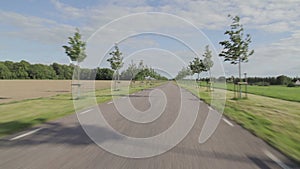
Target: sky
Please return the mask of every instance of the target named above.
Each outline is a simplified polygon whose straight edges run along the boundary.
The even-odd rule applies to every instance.
[[[195,56],[201,57],[206,44],[213,50],[214,67],[212,71],[215,75],[238,76],[238,66],[225,63],[218,56],[222,49],[218,42],[229,39],[224,33],[228,29],[231,21],[227,16],[228,14],[240,16],[244,28],[245,34],[249,33],[253,39],[249,49],[254,49],[255,53],[249,58],[249,62],[242,64],[242,73],[247,72],[248,76],[277,76],[282,74],[294,77],[300,76],[300,1],[292,0],[275,0],[269,1],[254,0],[250,1],[236,0],[142,0],[128,0],[124,1],[108,0],[88,0],[82,1],[60,0],[22,0],[12,0],[8,1],[0,1],[0,61],[8,60],[15,61],[27,60],[32,63],[50,64],[56,62],[69,65],[70,61],[61,46],[67,43],[68,37],[73,35],[75,29],[79,28],[84,40],[87,41],[87,51],[88,57],[82,65],[86,67],[109,67],[105,59],[109,56],[107,52],[112,49],[114,43],[118,43],[124,57],[125,64],[124,69],[132,60],[136,63],[142,60],[148,65],[171,76],[175,76],[178,70],[187,65]]]

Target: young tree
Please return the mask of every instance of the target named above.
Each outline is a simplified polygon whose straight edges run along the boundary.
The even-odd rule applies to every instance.
[[[205,48],[205,51],[203,55],[204,59],[203,58],[203,63],[205,67],[206,71],[210,72],[209,73],[210,78],[209,79],[210,84],[210,88],[212,87],[211,85],[212,77],[211,79],[211,74],[210,70],[211,68],[214,64],[214,62],[212,60],[212,52],[209,48],[209,46],[208,44]]]
[[[116,71],[117,76],[117,80],[115,77],[115,91],[117,88],[116,80],[120,81],[119,80],[119,70],[123,65],[123,59],[122,54],[119,49],[119,48],[116,43],[113,51],[108,54],[112,56],[112,57],[106,60],[110,63],[112,69]]]
[[[130,78],[131,82],[134,77],[138,72],[139,71],[135,63],[134,64],[132,59],[131,62],[128,67],[128,69],[127,69],[130,74],[131,77]]]
[[[74,33],[73,37],[68,37],[69,41],[68,42],[69,46],[65,45],[61,46],[65,49],[65,52],[69,57],[72,60],[70,61],[76,62],[78,67],[77,76],[78,80],[80,79],[79,74],[80,76],[79,69],[79,63],[83,61],[87,56],[85,52],[86,46],[86,42],[82,41],[81,38],[82,38],[78,28],[76,28],[76,32]]]
[[[76,28],[76,32],[75,32],[73,37],[69,37],[68,39],[69,39],[68,43],[70,45],[65,45],[61,46],[65,49],[65,52],[69,57],[72,61],[74,61],[78,63],[82,62],[87,56],[85,52],[86,46],[86,42],[82,41],[81,39],[81,35],[78,28]]]
[[[87,56],[85,52],[86,46],[86,42],[82,41],[81,39],[81,35],[78,28],[76,28],[76,32],[74,33],[73,37],[69,37],[68,46],[66,45],[61,46],[65,49],[65,53],[68,55],[71,60],[72,61],[77,63],[77,69],[76,67],[77,72],[78,88],[78,97],[80,97],[80,86],[79,82],[80,78],[80,70],[79,63],[83,61]]]
[[[185,78],[187,76],[191,75],[191,71],[190,68],[183,67],[178,73],[175,78],[177,80],[181,80]]]
[[[242,24],[240,24],[240,20],[239,16],[232,17],[231,15],[227,15],[232,19],[232,23],[230,26],[230,30],[228,30],[223,34],[229,35],[229,40],[226,40],[218,43],[224,47],[222,51],[219,55],[220,57],[224,57],[224,61],[228,61],[232,64],[238,64],[239,75],[239,79],[241,82],[241,63],[243,62],[247,62],[250,55],[251,56],[254,52],[254,50],[249,51],[249,45],[251,42],[251,38],[249,34],[248,33],[244,39],[244,29]],[[239,97],[241,97],[241,87],[239,87]]]
[[[189,66],[193,74],[197,73],[197,79],[198,81],[200,77],[200,73],[207,70],[206,69],[206,68],[203,62],[204,61],[197,57],[191,62],[190,62]]]
[[[120,78],[124,80],[130,80],[130,86],[132,86],[135,82],[134,77],[135,79],[135,76],[139,73],[140,69],[139,71],[137,64],[136,66],[136,62],[135,64],[133,61],[132,59],[131,62],[128,66],[126,70],[125,70],[121,73]]]

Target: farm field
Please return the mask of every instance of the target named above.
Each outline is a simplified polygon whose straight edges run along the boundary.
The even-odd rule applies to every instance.
[[[55,96],[53,95],[69,93],[71,92],[71,85],[72,81],[70,80],[0,80],[0,104],[2,103],[6,103],[14,101],[18,101],[26,99],[32,99],[37,98]],[[99,89],[110,88],[111,84],[111,81],[107,80],[109,81],[95,81],[95,89]]]
[[[27,99],[15,102],[5,103],[0,104],[0,137],[17,132],[41,123],[71,114],[75,112],[73,102],[77,100],[73,100],[70,91],[63,92],[57,93],[58,89],[60,91],[67,89],[71,81],[49,81],[49,83],[45,84],[48,81],[33,81],[28,83],[24,82],[33,93],[35,88],[29,86],[29,84],[33,84],[37,82],[39,85],[43,84],[46,86],[39,87],[39,91],[34,93],[36,95],[31,95],[33,99]],[[97,103],[102,103],[111,100],[113,96],[112,95],[110,85],[111,85],[110,81],[97,81],[95,95]],[[84,96],[83,92],[80,100],[80,104],[75,105],[77,110],[87,108],[85,107],[91,106],[95,103],[92,97],[89,96],[87,91]],[[165,82],[158,82],[151,84],[142,83],[137,83],[130,88],[129,93],[136,92],[148,88],[154,87],[160,85]],[[50,94],[45,95],[34,99],[33,96],[37,96],[38,93],[43,93],[45,89],[54,91]],[[121,89],[125,87],[120,87],[120,91],[112,94],[122,95],[127,94],[125,89]],[[121,81],[120,86],[128,85],[128,81]],[[56,88],[54,87],[50,87],[53,82],[53,84],[57,82]],[[89,84],[92,82],[85,82],[85,84]],[[13,81],[11,81],[6,84],[13,83]],[[19,93],[14,93],[16,97]],[[18,84],[14,86],[17,88]],[[49,87],[50,89],[46,88]]]
[[[224,112],[225,115],[267,142],[281,151],[285,154],[299,162],[300,160],[300,144],[299,146],[300,135],[299,130],[300,132],[300,103],[296,102],[256,95],[250,94],[248,95],[248,99],[235,100],[233,99],[234,93],[230,91],[227,91],[226,96],[227,97]],[[182,84],[182,86],[186,88],[192,92],[200,98],[205,102],[209,104],[211,103],[211,94],[206,91],[206,87],[195,88],[190,85]],[[220,90],[219,88],[214,90]],[[219,107],[214,107],[217,109]]]
[[[290,101],[300,102],[300,87],[290,87],[277,85],[265,86],[248,85],[247,88],[248,93],[275,98]],[[234,85],[231,83],[226,83],[227,89],[228,90],[233,91],[234,89]],[[215,82],[214,87],[219,88],[221,88],[221,85]],[[202,82],[201,81],[201,86],[206,86],[206,84]],[[242,88],[242,91],[245,91],[244,85]]]

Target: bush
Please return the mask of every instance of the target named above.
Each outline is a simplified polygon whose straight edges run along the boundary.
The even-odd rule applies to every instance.
[[[270,83],[268,82],[258,82],[254,84],[257,84],[255,85],[262,86],[270,86]]]
[[[286,86],[289,87],[295,87],[296,86],[295,83],[290,83]]]

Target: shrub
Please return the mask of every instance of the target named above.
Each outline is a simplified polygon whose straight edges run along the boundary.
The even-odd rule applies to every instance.
[[[257,84],[255,85],[262,86],[269,86],[271,84],[268,82],[258,82],[254,84]]]
[[[286,86],[289,87],[295,87],[296,86],[295,83],[290,83]]]

